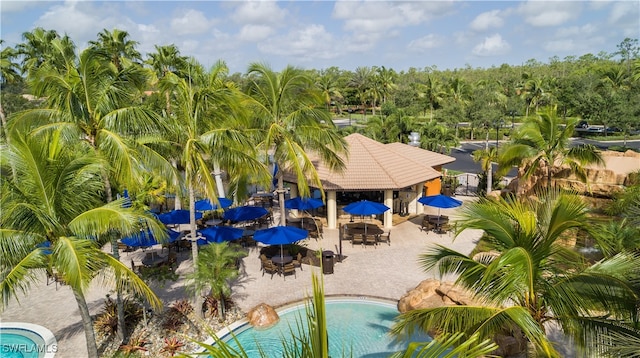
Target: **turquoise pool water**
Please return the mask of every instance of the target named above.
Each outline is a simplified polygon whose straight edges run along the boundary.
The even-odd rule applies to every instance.
[[[44,358],[53,357],[57,349],[57,342],[50,331],[41,326],[25,323],[2,323],[0,326],[0,357],[5,358]]]
[[[364,357],[368,358],[387,357],[392,353],[405,348],[407,344],[399,344],[393,341],[388,332],[394,322],[395,317],[399,314],[394,304],[368,299],[340,299],[326,301],[326,305],[330,355],[334,357]],[[298,332],[297,323],[306,310],[304,304],[298,306],[278,312],[280,317],[280,322],[272,328],[265,330],[256,330],[247,324],[235,330],[234,334],[244,349],[250,357],[259,357],[259,347],[268,353],[269,357],[282,357],[282,337],[290,337],[290,329]],[[424,342],[432,339],[427,335],[414,335],[411,340]],[[233,346],[237,347],[230,335],[222,337]]]

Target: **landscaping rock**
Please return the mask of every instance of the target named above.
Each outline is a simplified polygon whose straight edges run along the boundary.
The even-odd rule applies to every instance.
[[[251,325],[257,329],[265,329],[269,328],[274,325],[279,321],[279,316],[274,308],[264,303],[262,303],[257,306],[253,308],[247,313],[247,317],[248,321]]]

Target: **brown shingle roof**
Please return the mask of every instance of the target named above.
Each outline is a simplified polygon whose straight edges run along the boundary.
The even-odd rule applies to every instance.
[[[455,158],[400,143],[383,144],[359,134],[355,133],[345,137],[348,147],[349,154],[345,162],[345,170],[341,173],[332,173],[324,164],[316,162],[316,168],[325,189],[334,190],[388,190],[405,188],[422,182],[440,177],[441,173],[437,171],[433,167],[453,162]],[[296,182],[295,177],[288,172],[285,176],[285,181]]]

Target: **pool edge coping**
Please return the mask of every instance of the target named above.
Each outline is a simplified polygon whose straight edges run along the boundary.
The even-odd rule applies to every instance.
[[[13,329],[17,329],[28,330],[33,332],[40,336],[44,341],[45,346],[50,346],[55,345],[57,348],[57,340],[52,332],[47,328],[43,326],[36,324],[24,322],[0,322],[0,328]],[[56,353],[57,352],[48,352],[48,349],[44,354],[43,358],[54,358]]]

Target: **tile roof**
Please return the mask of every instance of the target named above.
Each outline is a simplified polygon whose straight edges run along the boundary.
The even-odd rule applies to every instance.
[[[400,143],[383,144],[359,134],[355,133],[344,138],[348,145],[348,155],[345,159],[345,170],[340,173],[331,172],[324,164],[315,159],[316,168],[325,190],[383,190],[402,189],[426,181],[440,177],[442,173],[432,168],[437,166],[453,162],[455,158]],[[295,178],[290,172],[285,175],[285,181],[296,182]]]

